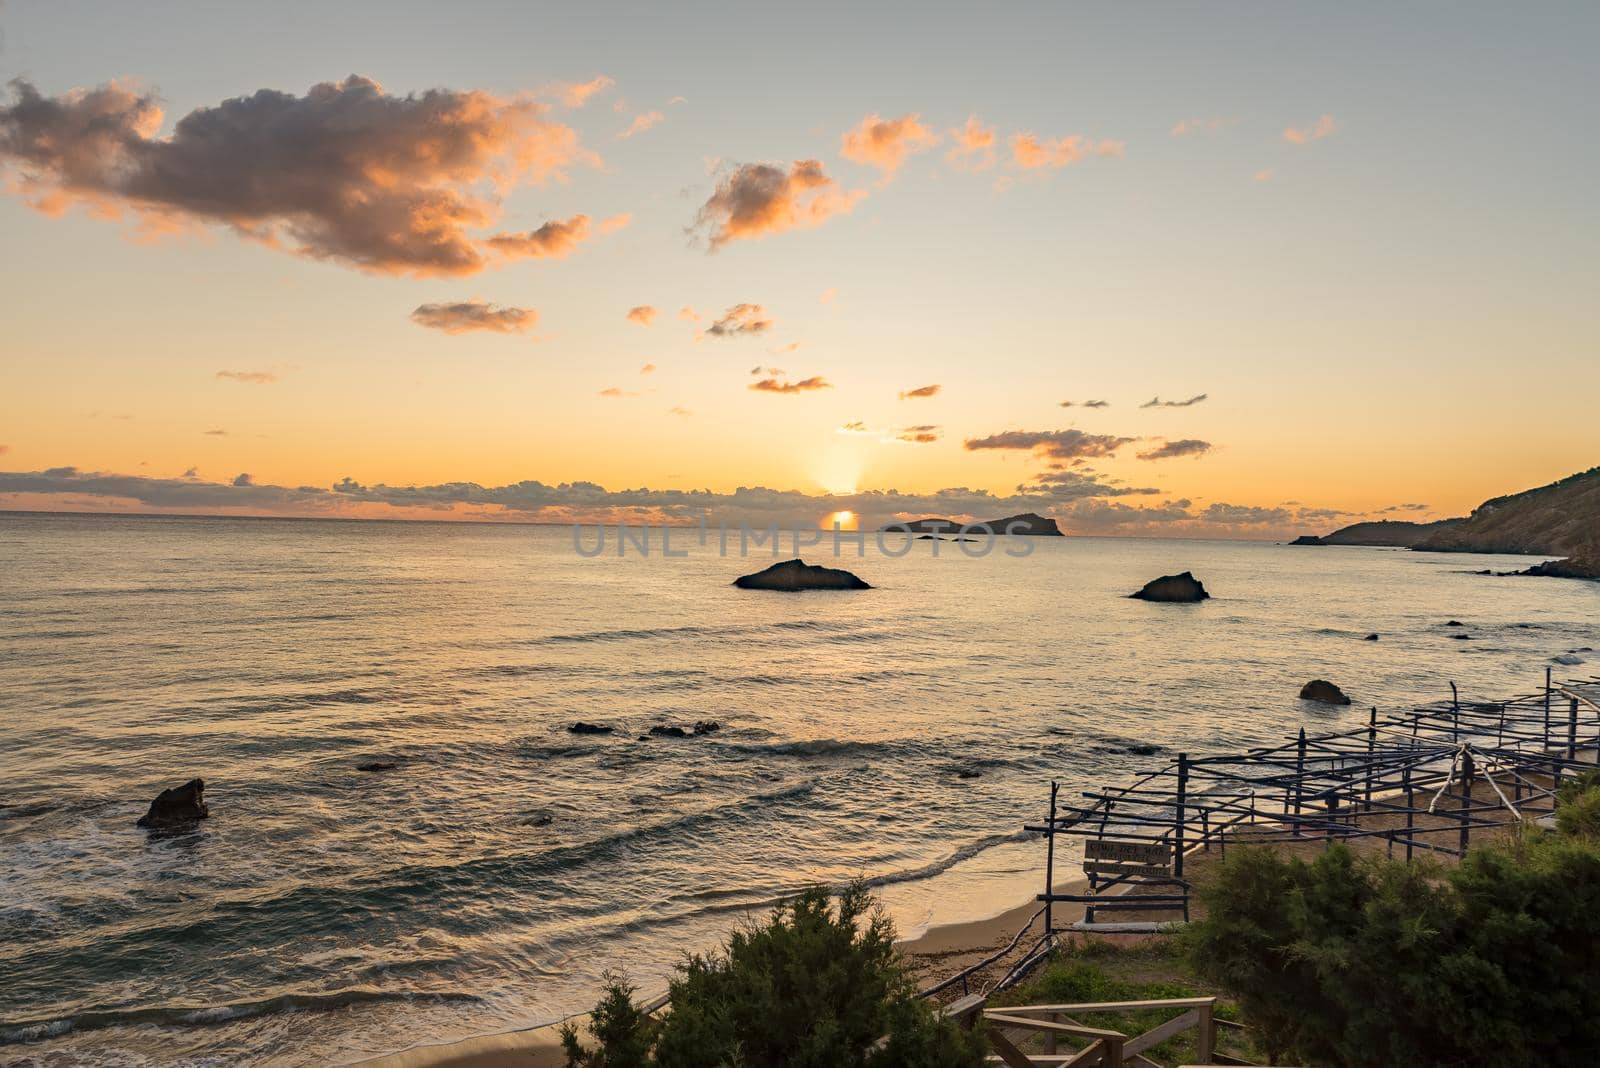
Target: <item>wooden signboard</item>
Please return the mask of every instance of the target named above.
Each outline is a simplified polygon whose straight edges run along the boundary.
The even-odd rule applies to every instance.
[[[1165,843],[1130,843],[1112,838],[1089,838],[1083,844],[1083,871],[1088,875],[1169,875],[1173,849]]]

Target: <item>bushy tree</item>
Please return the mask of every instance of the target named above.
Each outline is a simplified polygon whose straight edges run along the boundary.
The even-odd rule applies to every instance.
[[[1194,968],[1235,995],[1272,1056],[1328,1065],[1535,1065],[1590,1064],[1600,1042],[1600,843],[1592,838],[1533,832],[1507,845],[1473,849],[1455,869],[1356,857],[1338,845],[1308,863],[1263,849],[1232,850],[1214,880],[1200,889],[1207,916],[1189,930],[1188,947]],[[1600,811],[1600,789],[1571,794],[1558,811]]]
[[[982,1039],[940,1016],[919,998],[895,950],[893,925],[859,884],[833,899],[825,889],[811,889],[777,907],[765,924],[752,924],[735,932],[720,953],[690,956],[669,985],[670,1008],[659,1022],[639,1014],[627,984],[613,979],[590,1021],[591,1049],[584,1049],[572,1027],[563,1032],[569,1068],[851,1068],[967,1068],[983,1063]]]

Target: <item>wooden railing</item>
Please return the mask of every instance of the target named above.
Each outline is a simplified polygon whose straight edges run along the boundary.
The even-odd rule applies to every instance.
[[[1085,1066],[1121,1068],[1126,1065],[1152,1066],[1157,1063],[1144,1055],[1146,1051],[1192,1028],[1196,1033],[1195,1064],[1215,1064],[1216,1026],[1214,997],[1138,1001],[1011,1006],[984,1009],[981,1014],[986,1026],[986,1035],[994,1051],[988,1062],[1018,1068]],[[1177,1015],[1138,1035],[1130,1036],[1118,1031],[1084,1024],[1077,1017],[1107,1012],[1139,1012],[1164,1009],[1181,1010]],[[1040,1051],[1025,1053],[1019,1044],[1028,1040],[1014,1037],[1012,1031],[1040,1037]],[[1083,1042],[1081,1048],[1061,1050],[1062,1043]]]

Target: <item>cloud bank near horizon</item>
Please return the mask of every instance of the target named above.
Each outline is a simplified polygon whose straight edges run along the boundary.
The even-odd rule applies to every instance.
[[[1268,507],[1215,502],[1200,509],[1188,497],[1135,506],[1118,498],[1160,495],[1162,490],[1125,486],[1082,472],[1051,472],[1007,495],[960,486],[922,494],[883,488],[839,495],[744,485],[730,492],[639,488],[613,491],[593,482],[544,483],[533,479],[494,487],[461,481],[423,486],[366,485],[348,477],[330,486],[281,486],[258,482],[247,473],[223,482],[203,480],[192,469],[180,478],[130,475],[58,467],[34,472],[0,472],[0,509],[255,515],[314,518],[420,519],[570,523],[657,522],[748,524],[758,528],[811,529],[839,510],[855,513],[864,528],[933,515],[980,522],[1027,511],[1056,517],[1066,532],[1085,535],[1278,537],[1355,513],[1285,505]]]

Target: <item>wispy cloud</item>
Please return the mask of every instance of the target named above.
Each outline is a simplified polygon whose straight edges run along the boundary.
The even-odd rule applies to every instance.
[[[765,332],[774,325],[774,321],[766,316],[763,305],[748,303],[740,303],[730,308],[705,331],[713,337],[733,337],[753,335]]]
[[[215,373],[216,379],[259,385],[270,384],[279,381],[280,376],[279,372],[266,370],[248,371],[222,370]]]
[[[586,82],[576,83],[555,83],[544,88],[541,94],[557,100],[567,108],[581,108],[593,97],[613,87],[615,83],[613,79],[604,75],[600,75]]]
[[[930,398],[938,394],[943,386],[939,384],[931,384],[898,393],[900,400]]]
[[[639,372],[642,375],[647,375],[652,374],[657,370],[657,366],[653,363],[646,363],[640,367]]]
[[[980,438],[966,440],[964,446],[968,451],[991,450],[1009,450],[1030,452],[1057,463],[1065,463],[1076,459],[1114,456],[1119,449],[1133,442],[1135,438],[1106,434],[1092,434],[1074,428],[1054,431],[1009,431]]]
[[[984,126],[976,116],[970,116],[964,126],[947,131],[951,146],[945,157],[947,162],[958,169],[972,171],[988,170],[995,165],[997,136],[994,128]]]
[[[1283,139],[1291,144],[1304,145],[1328,137],[1337,131],[1339,125],[1331,114],[1323,114],[1311,124],[1301,127],[1288,127],[1283,132]]]
[[[1233,120],[1221,117],[1183,119],[1176,122],[1170,130],[1171,136],[1182,137],[1198,133],[1213,133],[1221,130],[1232,124]]]
[[[608,235],[624,229],[631,224],[633,217],[632,213],[623,212],[608,217],[602,220],[599,225],[600,233]]]
[[[1068,408],[1076,406],[1093,409],[1099,409],[1111,406],[1109,401],[1098,399],[1089,400],[1080,402],[1068,400],[1060,402],[1059,406]]]
[[[693,414],[691,410],[682,406],[672,406],[667,413],[682,417],[689,417]]]
[[[1022,169],[1059,168],[1072,165],[1086,159],[1097,157],[1103,158],[1124,156],[1125,142],[1113,140],[1096,140],[1076,135],[1056,139],[1040,138],[1030,133],[1017,133],[1011,139],[1013,162]]]
[[[609,399],[616,399],[628,397],[635,397],[641,395],[636,392],[623,390],[622,388],[613,386],[600,390],[597,395]]]
[[[765,378],[751,384],[748,388],[754,391],[781,394],[795,394],[833,388],[825,379],[819,376],[815,376],[796,381],[790,381],[771,378]]]
[[[511,258],[562,258],[574,252],[589,235],[590,217],[580,214],[566,220],[552,220],[531,231],[498,234],[486,239],[485,245],[498,254]]]
[[[938,143],[939,137],[920,123],[920,115],[913,113],[894,119],[884,119],[876,114],[866,115],[858,126],[841,136],[841,154],[845,159],[879,169],[886,184],[910,154],[929,148]]]
[[[895,432],[895,440],[902,443],[913,444],[930,444],[939,441],[942,436],[942,427],[935,425],[921,425],[901,428]]]
[[[1200,457],[1212,451],[1214,447],[1211,443],[1197,439],[1181,439],[1179,440],[1166,440],[1159,446],[1136,454],[1138,459],[1146,461],[1155,461],[1183,457]]]
[[[1141,405],[1140,409],[1163,408],[1177,408],[1194,406],[1207,400],[1208,394],[1202,393],[1190,397],[1184,400],[1170,401],[1164,401],[1158,396]]]
[[[481,91],[436,90],[403,96],[389,95],[372,79],[353,76],[341,82],[319,84],[302,96],[265,89],[187,113],[166,137],[158,136],[165,116],[154,95],[119,83],[49,97],[21,78],[11,83],[9,102],[0,105],[0,160],[17,170],[17,190],[36,208],[56,215],[78,202],[103,218],[129,212],[156,232],[216,223],[262,245],[375,273],[441,276],[472,274],[487,265],[485,239],[474,234],[496,222],[500,204],[481,190],[562,175],[570,166],[600,164],[571,127],[548,119],[544,106],[526,98],[506,99]]]
[[[770,164],[742,164],[725,176],[699,211],[695,226],[707,232],[711,251],[734,241],[754,239],[795,229],[818,226],[835,215],[847,213],[866,195],[865,190],[847,191],[825,174],[821,163],[816,160],[795,161],[787,172]]]
[[[512,333],[525,331],[537,323],[538,314],[537,310],[494,304],[475,300],[451,303],[430,303],[421,305],[412,312],[410,318],[419,325],[454,335],[472,332]]]
[[[641,325],[649,326],[654,321],[658,313],[655,307],[647,305],[641,305],[630,308],[625,317],[629,321]]]
[[[636,115],[627,127],[615,135],[618,140],[627,140],[643,132],[664,121],[665,117],[661,111],[651,111]]]

